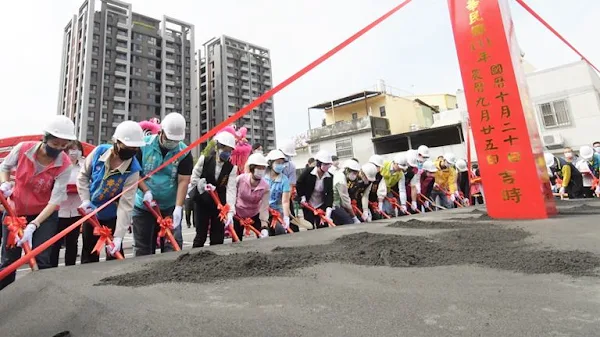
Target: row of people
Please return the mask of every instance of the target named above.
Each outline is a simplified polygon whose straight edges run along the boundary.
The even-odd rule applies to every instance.
[[[600,178],[600,142],[595,142],[593,148],[587,145],[583,146],[579,149],[579,156],[576,156],[572,148],[567,147],[563,151],[564,157],[557,157],[548,152],[543,153],[550,178],[550,183],[553,191],[562,197],[566,196],[570,199],[585,198],[600,196],[600,185],[598,182]]]

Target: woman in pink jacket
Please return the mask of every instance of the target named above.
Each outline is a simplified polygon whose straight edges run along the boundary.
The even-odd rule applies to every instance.
[[[76,139],[74,123],[67,117],[58,115],[54,117],[44,129],[44,136],[41,142],[30,141],[18,143],[0,165],[0,190],[14,205],[17,216],[25,217],[28,224],[23,231],[23,236],[17,243],[17,247],[7,248],[8,228],[2,225],[3,236],[2,247],[2,262],[1,269],[9,265],[21,257],[21,245],[27,241],[33,249],[37,247],[56,234],[58,219],[57,210],[62,201],[66,199],[66,186],[69,180],[71,162],[68,156],[64,151],[69,145],[71,141]],[[36,257],[37,264],[40,269],[52,267],[51,260],[51,249],[48,248]],[[15,273],[0,281],[0,290],[15,281]],[[15,170],[13,181],[10,173]]]
[[[266,170],[267,162],[264,156],[258,152],[249,156],[247,163],[249,172],[240,175],[236,178],[237,188],[237,193],[235,209],[238,217],[242,219],[248,218],[253,220],[253,225],[257,230],[261,231],[261,236],[264,237],[268,236],[269,204],[269,184],[265,181],[264,177]],[[242,240],[244,229],[239,220],[234,218],[234,227],[238,237]]]

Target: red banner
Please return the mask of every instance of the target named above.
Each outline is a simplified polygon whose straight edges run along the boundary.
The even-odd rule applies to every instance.
[[[525,77],[520,61],[520,51],[515,36],[507,0],[448,0],[451,20],[473,134],[481,174],[488,213],[492,218],[533,219],[545,218],[556,213],[555,203],[549,188],[547,171],[544,165],[543,152],[536,124],[534,112],[529,101]]]

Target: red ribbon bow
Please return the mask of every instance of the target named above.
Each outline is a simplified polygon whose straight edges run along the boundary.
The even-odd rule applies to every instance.
[[[27,223],[26,218],[24,217],[9,216],[5,216],[4,221],[4,225],[6,225],[8,230],[7,244],[7,248],[11,248],[15,247],[18,241],[19,237],[19,232],[26,227]]]
[[[231,209],[229,205],[227,204],[223,205],[217,205],[217,207],[219,210],[219,218],[222,222],[226,222],[228,218],[228,213],[229,213]]]
[[[112,240],[112,233],[111,229],[106,226],[101,226],[94,227],[93,233],[95,236],[99,236],[99,238],[97,242],[92,251],[92,253],[96,252],[99,254],[101,250],[105,244],[107,240]]]
[[[158,237],[162,238],[166,236],[167,235],[167,231],[171,231],[173,228],[173,221],[171,217],[164,218],[160,217],[162,218],[157,218],[157,222],[160,228],[159,232],[158,233]]]

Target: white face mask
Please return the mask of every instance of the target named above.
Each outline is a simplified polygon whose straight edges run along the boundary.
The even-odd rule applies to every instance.
[[[353,172],[348,174],[348,179],[351,181],[355,181],[357,179],[358,175],[358,174]]]
[[[574,158],[573,157],[573,153],[571,152],[567,152],[563,155],[565,155],[565,158],[570,159]]]
[[[254,151],[254,153],[261,154],[263,154],[263,150],[258,149]]]
[[[74,149],[70,150],[69,149],[68,154],[69,156],[72,161],[76,161],[80,159],[82,154],[83,153],[79,150],[72,150]]]
[[[264,177],[266,170],[262,169],[255,169],[253,175],[255,179],[262,179]]]

